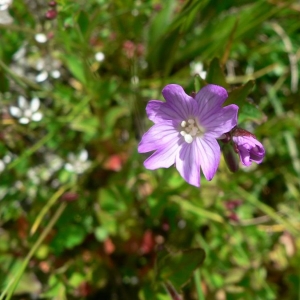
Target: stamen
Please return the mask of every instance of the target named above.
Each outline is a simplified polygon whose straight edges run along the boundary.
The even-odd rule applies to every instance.
[[[205,132],[205,129],[199,124],[198,124],[197,120],[191,118],[185,121],[186,120],[184,120],[180,123],[181,127],[180,135],[184,137],[185,142],[189,143],[189,144],[193,142],[194,138],[198,136],[202,136]]]
[[[193,138],[190,134],[186,134],[184,137],[185,141],[188,143],[192,143],[193,139]]]

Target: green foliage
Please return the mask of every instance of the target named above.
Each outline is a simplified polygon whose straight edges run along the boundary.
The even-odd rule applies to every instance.
[[[299,299],[300,198],[299,117],[299,5],[297,1],[216,1],[102,0],[82,1],[60,0],[55,7],[50,7],[48,1],[14,1],[8,10],[13,22],[5,24],[1,13],[0,20],[0,253],[0,299],[180,299]],[[202,177],[200,189],[187,185],[174,168],[149,171],[142,166],[147,155],[137,154],[137,146],[142,135],[152,124],[145,116],[145,106],[150,99],[164,100],[160,92],[167,83],[177,83],[184,87],[187,93],[196,92],[208,83],[219,84],[227,89],[229,96],[225,104],[239,105],[238,125],[252,132],[265,146],[266,156],[262,164],[244,168],[230,145],[222,145],[223,154],[217,174],[209,183]],[[48,10],[57,10],[57,16],[51,20],[44,18]],[[18,101],[20,94],[29,102],[22,106]],[[20,107],[17,114],[12,113],[12,107]],[[40,106],[34,104],[33,98],[40,99]]]

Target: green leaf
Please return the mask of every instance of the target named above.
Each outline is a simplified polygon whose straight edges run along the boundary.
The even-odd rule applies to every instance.
[[[203,80],[199,74],[196,74],[194,77],[194,81],[195,91],[197,92],[206,85],[207,85],[207,83],[204,79]]]
[[[115,107],[109,109],[109,110],[104,117],[105,131],[103,137],[103,138],[107,138],[111,136],[113,132],[114,126],[118,119],[124,116],[128,115],[129,112],[127,107],[117,106]]]
[[[55,250],[58,253],[65,249],[65,248],[70,249],[82,243],[87,234],[85,230],[81,225],[73,224],[68,224],[67,226],[63,227],[61,227],[53,240],[52,239],[51,245]]]
[[[227,100],[226,101],[226,105],[231,104],[242,105],[246,99],[247,97],[251,92],[255,85],[255,81],[251,80],[246,83],[246,84],[239,87],[229,92],[229,96]]]
[[[245,102],[244,104],[240,106],[239,112],[238,121],[239,124],[245,121],[253,121],[257,123],[258,124],[262,123],[264,121],[265,117],[264,113],[259,109],[256,105],[249,102]]]
[[[216,84],[226,88],[229,86],[227,85],[225,75],[222,69],[218,58],[214,58],[211,62],[209,68],[206,79],[206,82],[213,84]]]
[[[78,22],[79,27],[82,34],[85,36],[86,32],[87,33],[89,25],[89,18],[86,12],[82,11],[80,11],[77,22]]]
[[[64,57],[63,58],[69,70],[75,78],[79,80],[81,83],[86,84],[86,79],[85,75],[84,70],[85,69],[84,64],[78,57],[70,55],[67,55]]]
[[[192,275],[192,274],[203,262],[205,257],[205,253],[203,249],[199,248],[190,249],[174,253],[170,253],[163,257],[158,259],[157,268],[157,278],[163,281],[170,281],[174,286],[176,290],[178,290],[185,285]]]

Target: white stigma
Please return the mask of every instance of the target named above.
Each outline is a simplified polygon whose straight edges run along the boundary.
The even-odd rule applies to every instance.
[[[194,138],[198,136],[199,137],[203,136],[204,132],[205,134],[205,129],[194,119],[190,118],[186,120],[188,121],[183,120],[180,124],[181,128],[180,133],[180,135],[184,137],[185,142],[189,143],[189,144],[193,142]]]
[[[186,134],[184,137],[185,141],[190,144],[191,142],[192,144],[193,138],[190,134]]]

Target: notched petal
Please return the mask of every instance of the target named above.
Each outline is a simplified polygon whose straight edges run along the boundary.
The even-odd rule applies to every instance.
[[[201,160],[199,151],[195,143],[194,142],[190,144],[184,143],[183,143],[179,152],[177,153],[176,158],[176,167],[178,171],[185,181],[192,185],[197,186],[195,187],[200,187],[200,160]]]
[[[185,120],[190,117],[195,115],[197,112],[197,104],[196,102],[191,96],[187,95],[181,86],[174,84],[169,84],[163,89],[162,93],[167,102],[167,107],[175,111],[178,115],[181,120]]]

